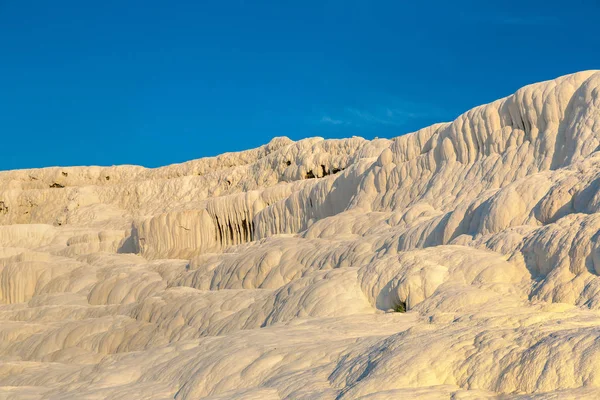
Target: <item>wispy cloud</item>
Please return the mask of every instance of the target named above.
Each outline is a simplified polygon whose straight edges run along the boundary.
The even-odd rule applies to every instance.
[[[322,123],[336,125],[340,125],[345,123],[345,121],[338,119],[334,119],[329,116],[323,116],[320,122]]]
[[[400,127],[414,120],[423,119],[438,119],[442,120],[448,118],[449,113],[435,106],[393,99],[389,101],[390,105],[386,106],[382,106],[346,107],[335,113],[328,113],[321,117],[320,123],[332,125],[345,125],[357,127],[361,127],[377,125],[394,127],[395,126]]]
[[[398,118],[398,115],[388,108],[384,110],[378,110],[374,112],[370,111],[353,108],[347,108],[346,112],[362,122],[385,125],[400,125],[406,122],[404,118]]]

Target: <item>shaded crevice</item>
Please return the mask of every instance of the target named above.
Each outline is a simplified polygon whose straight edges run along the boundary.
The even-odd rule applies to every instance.
[[[331,175],[336,174],[344,170],[346,168],[333,168],[329,171],[325,165],[320,165],[321,173],[320,177],[325,177]],[[305,175],[305,179],[310,179],[317,178],[314,173],[313,170],[309,170]]]
[[[247,240],[249,237],[248,229],[248,225],[246,220],[245,217],[242,221],[242,225],[243,237]]]
[[[216,227],[215,232],[215,242],[221,247],[225,247],[249,242],[254,240],[254,224],[249,212],[247,210],[241,220],[231,220],[226,217],[221,216],[221,220],[217,215],[213,216],[213,220]]]
[[[5,203],[4,201],[0,201],[0,214],[7,214],[9,210],[9,208]]]
[[[216,223],[215,224],[217,228],[218,233],[217,242],[223,244],[224,240],[223,232],[217,216],[215,216]]]
[[[228,222],[227,225],[229,232],[229,238],[231,242],[232,244],[234,240],[234,232],[232,226],[230,222]]]

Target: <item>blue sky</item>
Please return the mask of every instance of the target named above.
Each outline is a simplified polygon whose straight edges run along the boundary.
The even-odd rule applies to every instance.
[[[524,85],[581,70],[600,68],[599,33],[600,5],[599,1],[446,1],[359,0],[284,1],[237,0],[157,1],[147,0],[65,1],[0,0],[0,129],[2,136],[1,170],[59,165],[93,165],[138,164],[150,167],[259,146],[275,136],[287,136],[295,140],[312,136],[335,138],[357,135],[367,138],[397,136],[440,121],[448,121],[472,107],[507,95]]]

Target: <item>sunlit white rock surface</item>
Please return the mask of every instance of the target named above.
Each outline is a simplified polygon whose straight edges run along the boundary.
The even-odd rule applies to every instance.
[[[525,87],[510,97],[468,111],[453,122],[440,124],[389,140],[276,139],[257,149],[155,169],[134,166],[53,168],[0,172],[0,399],[450,399],[484,399],[503,395],[510,399],[600,399],[600,151],[600,72],[588,71]]]

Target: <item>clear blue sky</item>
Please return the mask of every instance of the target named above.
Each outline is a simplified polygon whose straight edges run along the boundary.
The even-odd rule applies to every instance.
[[[471,1],[333,0],[273,1],[227,0],[168,1],[0,0],[0,119],[1,145],[0,169],[69,165],[139,164],[151,167],[258,146],[277,136],[287,136],[295,140],[310,136],[337,137],[394,137],[440,121],[448,121],[469,108],[508,95],[521,86],[580,70],[600,68],[600,4],[597,0],[581,1],[534,0]]]

